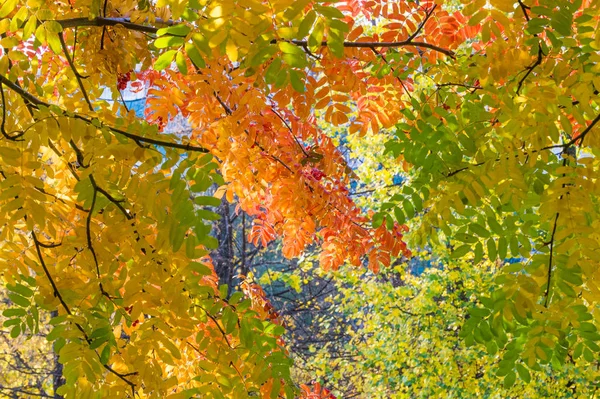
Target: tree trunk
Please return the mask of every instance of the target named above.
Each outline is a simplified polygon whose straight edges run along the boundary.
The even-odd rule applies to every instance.
[[[218,248],[211,254],[215,268],[215,272],[219,278],[219,285],[226,284],[228,287],[227,296],[231,296],[235,264],[234,264],[233,241],[233,231],[230,210],[230,205],[224,196],[222,199],[221,205],[215,210],[221,217],[216,226],[216,233],[219,244]]]
[[[63,397],[57,393],[58,388],[64,384],[64,380],[62,375],[63,373],[63,365],[59,361],[59,357],[57,352],[53,351],[53,356],[54,366],[52,371],[53,385],[54,399],[62,399]],[[58,316],[58,311],[51,311],[51,318]]]

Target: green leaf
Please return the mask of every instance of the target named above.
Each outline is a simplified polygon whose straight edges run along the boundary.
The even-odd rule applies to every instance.
[[[29,297],[33,296],[34,292],[34,291],[20,283],[16,283],[15,285],[9,284],[7,284],[7,288],[11,291],[21,295],[25,297]]]
[[[10,335],[13,339],[19,336],[21,332],[21,329],[20,325],[15,325],[11,330]]]
[[[207,266],[201,263],[197,262],[191,262],[189,265],[190,270],[197,273],[201,276],[207,276],[212,274],[212,273],[211,269]]]
[[[274,45],[270,45],[263,48],[250,59],[249,66],[251,67],[255,67],[264,63],[274,55],[278,51],[278,47]]]
[[[421,212],[423,209],[423,202],[421,198],[417,193],[413,193],[411,196],[412,202],[414,205],[416,212]]]
[[[466,244],[459,247],[452,252],[450,257],[453,259],[456,259],[461,257],[467,254],[471,249],[471,245]]]
[[[107,344],[103,349],[100,356],[100,360],[101,364],[105,365],[108,364],[110,357],[111,352],[110,345]]]
[[[206,64],[204,60],[196,46],[192,43],[186,43],[185,48],[186,53],[194,65],[199,69],[205,68]]]
[[[90,334],[90,339],[94,339],[107,336],[111,333],[111,331],[110,327],[102,327],[93,331],[91,335]]]
[[[471,223],[468,228],[475,234],[481,237],[485,238],[489,237],[490,234],[488,230],[479,224],[475,223]]]
[[[324,32],[324,23],[322,19],[318,19],[308,39],[308,46],[312,49],[310,50],[316,51],[321,45],[323,40]]]
[[[196,211],[197,216],[202,219],[206,220],[210,220],[214,221],[222,219],[220,215],[214,212],[202,209],[200,209]]]
[[[217,198],[210,196],[198,196],[194,198],[194,202],[198,205],[210,206],[217,207],[221,204],[221,200]]]
[[[191,30],[192,29],[188,26],[183,24],[179,24],[179,25],[170,26],[165,28],[162,28],[157,31],[157,35],[160,36],[167,35],[167,34],[175,36],[185,36],[189,34]]]
[[[312,10],[307,13],[302,21],[299,26],[298,31],[298,36],[299,38],[303,38],[307,36],[315,21],[317,16],[315,11],[313,10]]]
[[[243,293],[238,291],[239,292],[234,292],[229,299],[229,301],[228,301],[231,305],[235,305],[238,303],[244,298],[244,294]]]
[[[503,384],[505,389],[510,389],[514,384],[516,380],[516,374],[514,371],[510,371],[505,377],[504,379],[504,383]]]
[[[344,17],[343,13],[341,11],[334,7],[316,5],[315,3],[314,8],[314,9],[321,14],[329,19],[343,19]]]
[[[481,243],[482,242],[477,242],[475,246],[473,263],[476,264],[480,262],[483,258],[483,247]]]
[[[154,64],[154,69],[158,71],[161,71],[170,66],[177,52],[176,50],[170,50],[160,55]]]
[[[307,66],[307,63],[306,58],[304,54],[296,54],[286,53],[282,55],[282,60],[287,64],[292,67],[299,68],[303,68]]]
[[[171,47],[178,47],[184,44],[184,40],[182,37],[172,36],[162,36],[164,37],[160,37],[155,40],[154,45],[156,48],[161,49]]]
[[[494,240],[493,238],[489,238],[486,243],[488,255],[488,258],[492,261],[496,259],[497,257],[496,249],[496,245]]]
[[[265,72],[265,82],[268,84],[273,84],[276,80],[276,78],[278,74],[281,69],[282,64],[282,60],[279,58],[274,58]]]
[[[11,301],[17,305],[24,307],[28,307],[31,305],[29,300],[22,296],[17,294],[10,293],[9,292],[8,297]]]
[[[298,46],[289,42],[281,41],[278,45],[280,50],[285,54],[291,54],[304,55],[304,51]]]
[[[415,211],[413,206],[411,202],[407,200],[404,200],[402,204],[403,205],[403,209],[406,214],[407,218],[410,219],[415,216]]]
[[[507,255],[507,242],[506,238],[503,236],[499,238],[498,245],[498,256],[500,260],[502,260],[506,259]]]
[[[290,82],[293,88],[296,92],[303,93],[305,92],[305,88],[303,78],[302,80],[303,74],[299,72],[296,70],[290,70],[289,73],[290,78]]]
[[[15,317],[21,317],[26,315],[27,313],[24,309],[18,308],[11,308],[13,309],[8,309],[4,310],[2,314],[3,316],[8,318]]]
[[[182,52],[178,51],[175,58],[176,60],[176,64],[179,70],[183,75],[187,75],[188,70],[187,67],[186,60]]]
[[[520,363],[519,362],[516,366],[517,371],[520,377],[524,382],[529,383],[531,380],[531,376],[527,368]]]
[[[401,225],[405,224],[406,220],[404,213],[399,207],[395,207],[394,210],[394,215],[398,223]]]
[[[385,214],[379,212],[374,214],[372,220],[372,224],[373,228],[379,228],[383,223],[385,216]]]

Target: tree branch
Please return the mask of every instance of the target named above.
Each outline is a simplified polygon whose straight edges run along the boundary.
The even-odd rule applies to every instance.
[[[431,9],[426,11],[426,14],[424,19],[419,25],[415,32],[409,36],[407,40],[411,41],[416,38],[423,28],[426,23],[430,18],[435,10],[438,4],[434,4],[434,5]]]
[[[69,54],[67,46],[65,42],[63,33],[61,31],[58,35],[65,56],[69,65],[75,76],[79,86],[88,105],[90,111],[93,111],[93,107],[86,90],[83,85],[82,77],[77,70],[72,59]]]
[[[555,234],[557,229],[557,222],[561,213],[557,212],[555,217],[554,224],[549,243],[550,247],[548,270],[547,285],[545,293],[544,307],[548,307],[549,300],[550,296],[550,290],[552,273],[552,269],[553,251]]]
[[[76,18],[60,20],[56,20],[63,28],[67,28],[83,26],[95,26],[100,27],[121,25],[127,29],[137,31],[154,34],[158,32],[158,28],[154,26],[144,25],[136,23],[132,23],[129,18],[111,18],[97,17],[93,19],[83,18]],[[343,47],[354,48],[371,48],[394,47],[414,47],[427,48],[444,54],[453,58],[456,56],[452,50],[446,49],[432,44],[419,41],[414,41],[411,36],[408,40],[393,42],[365,42],[355,41],[351,42],[347,41],[343,42]],[[304,48],[308,46],[307,40],[291,40],[288,42]],[[180,23],[177,21],[167,21],[156,19],[157,23],[171,26]],[[326,47],[328,42],[322,41],[321,46]],[[417,29],[416,34],[421,30]]]
[[[180,149],[186,151],[208,153],[209,151],[205,148],[188,144],[169,142],[142,136],[135,134],[113,127],[100,123],[102,127],[106,128],[114,134],[118,134],[128,138],[137,142],[141,142],[169,148]],[[39,109],[39,106],[50,107],[50,105],[27,92],[4,76],[0,75],[0,83],[5,85],[18,94],[27,102]],[[88,117],[80,114],[65,111],[61,109],[61,111],[65,116],[81,120],[89,124],[93,124],[93,118]]]
[[[522,79],[519,82],[517,88],[516,93],[518,96],[521,89],[523,84],[527,78],[533,71],[536,67],[540,65],[543,59],[544,54],[541,47],[541,44],[538,43],[538,52],[537,59],[531,66],[527,67],[526,72]]]
[[[581,133],[571,140],[565,143],[561,144],[552,145],[543,147],[539,149],[534,149],[529,152],[525,152],[524,155],[532,154],[546,150],[549,150],[558,148],[562,148],[564,150],[561,152],[565,153],[568,148],[580,141],[579,145],[583,144],[583,140],[586,136],[599,121],[600,123],[600,113],[592,121]],[[455,170],[446,174],[446,177],[451,177],[459,173],[472,167],[480,166],[490,161],[498,161],[503,158],[499,157],[492,160],[488,160],[484,161],[474,164],[470,164],[461,168]],[[509,159],[510,155],[505,158]],[[519,157],[516,154],[515,157]]]

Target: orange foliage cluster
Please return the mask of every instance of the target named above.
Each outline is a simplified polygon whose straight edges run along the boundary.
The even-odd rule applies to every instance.
[[[411,79],[402,79],[390,73],[375,77],[365,66],[385,60],[386,49],[346,48],[344,59],[333,57],[328,48],[324,47],[312,55],[318,59],[311,74],[305,77],[305,91],[300,93],[288,85],[280,89],[266,84],[263,78],[270,62],[258,67],[256,73],[249,75],[226,57],[216,55],[202,72],[184,77],[171,71],[166,78],[155,79],[153,92],[162,94],[151,100],[153,118],[163,121],[177,110],[189,117],[194,129],[193,138],[207,148],[220,160],[223,177],[230,183],[227,195],[231,198],[235,195],[239,198],[242,209],[256,218],[250,237],[251,241],[265,245],[279,235],[283,237],[283,254],[288,257],[298,256],[307,245],[318,242],[322,247],[321,263],[326,268],[336,268],[346,261],[358,265],[368,258],[371,268],[377,270],[380,264],[389,265],[391,256],[411,255],[402,241],[403,226],[395,226],[393,231],[371,228],[366,217],[348,195],[347,186],[351,178],[351,172],[331,140],[317,126],[315,113],[323,112],[324,120],[334,125],[347,125],[349,132],[364,134],[384,128],[391,128],[401,117],[400,110],[406,107],[406,93],[413,88]],[[359,9],[368,18],[381,16],[399,22],[391,22],[383,34],[365,35],[362,27],[354,28],[353,16],[344,17],[351,30],[346,40],[371,41],[406,40],[414,33],[425,36],[427,42],[455,48],[458,44],[478,32],[473,28],[465,28],[466,21],[459,15],[432,8],[434,4],[366,2],[360,5],[349,2],[339,7],[357,17]],[[402,48],[419,56],[436,57],[435,52],[413,47]]]

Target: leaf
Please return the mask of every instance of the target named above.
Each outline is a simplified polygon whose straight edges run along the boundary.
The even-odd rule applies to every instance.
[[[385,216],[385,214],[383,213],[375,213],[373,216],[372,220],[372,224],[373,228],[377,228],[381,226],[383,223]]]
[[[488,255],[488,258],[493,261],[494,260],[497,258],[496,247],[496,246],[495,242],[493,238],[489,238],[486,243]]]
[[[531,379],[531,376],[529,372],[522,364],[518,363],[517,362],[516,367],[517,371],[521,379],[526,383],[530,383]]]
[[[399,207],[395,207],[394,210],[394,214],[397,221],[400,225],[401,225],[405,224],[406,220],[404,213]]]
[[[7,0],[5,1],[4,1],[2,6],[0,9],[0,18],[4,18],[9,15],[13,10],[14,12],[17,2],[17,0]]]
[[[168,50],[159,56],[154,65],[155,70],[159,71],[163,70],[169,66],[170,66],[177,51],[175,50]]]
[[[184,44],[184,39],[180,37],[174,36],[164,36],[157,38],[154,43],[155,47],[159,49],[161,49],[171,47],[178,47]]]
[[[7,284],[6,287],[11,291],[21,295],[21,296],[25,297],[29,297],[33,296],[34,292],[34,291],[20,283],[17,283],[13,285],[11,284]]]
[[[467,244],[466,244],[457,248],[453,251],[452,252],[450,257],[453,259],[456,259],[461,257],[467,254],[471,250],[471,246]]]
[[[111,354],[111,350],[110,345],[105,345],[105,346],[102,351],[100,356],[100,360],[101,364],[106,365],[109,363],[110,356]]]
[[[505,389],[507,389],[511,388],[514,384],[516,380],[516,373],[513,371],[511,371],[505,376],[503,385]]]
[[[274,45],[270,45],[265,47],[258,52],[251,59],[248,66],[255,67],[264,63],[272,57],[277,51],[278,47]]]
[[[299,38],[303,38],[307,36],[315,21],[317,16],[315,11],[311,9],[304,17],[304,18],[300,24],[298,30],[298,36]]]
[[[305,92],[305,88],[301,73],[295,70],[291,70],[289,71],[290,81],[292,86],[296,92],[303,93]]]
[[[28,313],[23,309],[18,308],[14,308],[12,309],[5,309],[2,314],[3,316],[8,318],[15,317],[21,317],[26,315]]]
[[[7,295],[10,300],[15,304],[22,307],[28,307],[31,305],[29,300],[22,296],[17,294],[11,293]]]
[[[324,32],[324,24],[323,20],[319,18],[316,23],[308,39],[308,45],[312,52],[316,52],[321,45],[323,40]]]
[[[189,26],[182,24],[177,24],[179,25],[175,25],[159,29],[157,32],[158,37],[159,36],[169,35],[178,36],[182,36],[182,37],[186,36],[190,33],[191,29]]]
[[[186,75],[188,71],[187,68],[186,60],[182,52],[178,51],[175,56],[176,64],[180,72],[184,75]]]
[[[194,202],[198,205],[202,205],[209,206],[217,207],[221,204],[221,200],[217,198],[210,196],[198,196],[194,198]]]
[[[190,43],[186,43],[185,48],[186,53],[192,62],[198,69],[202,69],[206,67],[206,65],[204,60],[200,53],[194,44]]]

